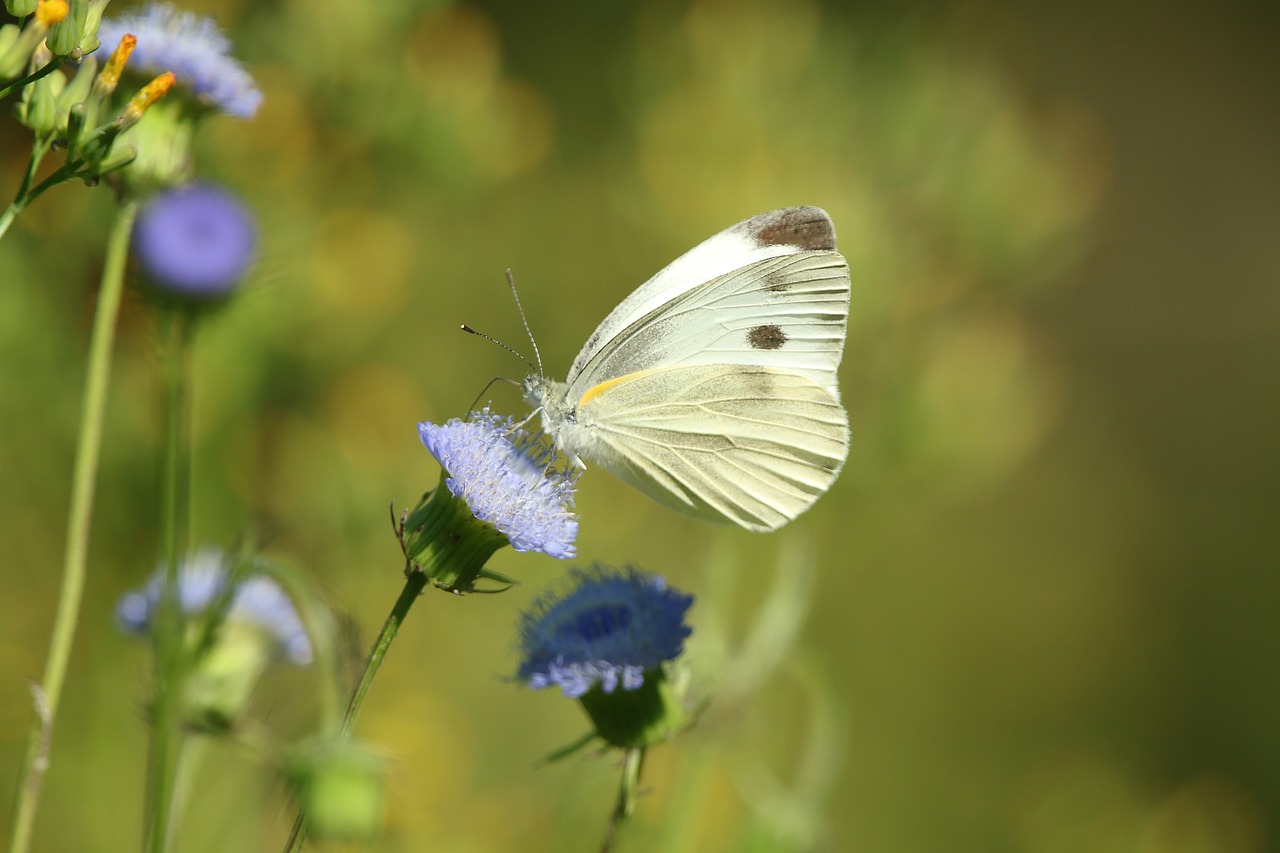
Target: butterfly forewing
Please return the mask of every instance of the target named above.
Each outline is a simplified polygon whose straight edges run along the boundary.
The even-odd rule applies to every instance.
[[[752,365],[794,371],[811,379],[837,397],[836,371],[843,349],[849,297],[848,269],[842,257],[835,252],[815,251],[761,259],[680,294],[634,322],[606,342],[568,379],[570,397],[585,395],[601,382],[656,366],[728,364]]]
[[[673,261],[643,284],[614,309],[590,336],[569,370],[567,382],[573,386],[581,376],[590,376],[590,384],[612,377],[591,367],[600,351],[643,319],[661,313],[666,305],[691,290],[702,288],[728,274],[763,260],[806,252],[835,252],[834,226],[825,211],[812,205],[765,212],[738,223],[711,237]],[[845,290],[849,286],[845,272]]]

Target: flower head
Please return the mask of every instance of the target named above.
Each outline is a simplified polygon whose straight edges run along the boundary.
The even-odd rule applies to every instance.
[[[212,20],[187,11],[180,11],[168,3],[154,3],[135,13],[102,20],[98,35],[104,45],[115,46],[126,33],[137,37],[137,47],[129,61],[128,70],[148,78],[170,70],[176,75],[178,86],[190,93],[199,105],[239,118],[250,118],[255,114],[262,100],[262,94],[245,68],[230,55],[231,44]]]
[[[554,451],[551,445],[515,426],[513,420],[493,414],[486,408],[465,421],[454,419],[440,426],[427,422],[418,425],[421,441],[448,473],[444,483],[454,496],[464,501],[474,516],[499,531],[517,552],[538,551],[560,559],[574,557],[578,520],[572,509],[577,473],[553,469]]]
[[[629,568],[621,570],[598,566],[590,570],[575,570],[568,592],[543,595],[520,619],[519,630],[522,657],[517,676],[535,690],[557,684],[567,698],[579,698],[598,685],[605,694],[612,694],[619,686],[630,692],[645,684],[647,674],[660,670],[663,664],[678,657],[692,629],[683,620],[694,598],[669,587],[663,577]]]
[[[211,185],[190,185],[159,193],[140,211],[133,237],[133,251],[153,286],[166,295],[203,300],[214,299],[228,294],[243,278],[251,261],[256,241],[254,226],[248,212],[232,194]]]
[[[292,602],[275,581],[265,575],[253,575],[239,582],[234,589],[225,622],[254,628],[273,641],[277,653],[296,665],[306,665],[312,661],[312,647],[304,626]],[[228,574],[226,556],[215,549],[203,549],[192,555],[179,566],[177,597],[182,614],[189,616],[203,614],[220,596],[231,579]],[[164,572],[161,566],[142,588],[126,594],[117,604],[116,619],[121,630],[130,634],[148,634],[158,609],[164,584]]]

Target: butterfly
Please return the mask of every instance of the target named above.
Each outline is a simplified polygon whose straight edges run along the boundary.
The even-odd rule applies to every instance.
[[[833,484],[848,454],[848,419],[838,397],[837,374],[845,340],[850,288],[848,265],[836,249],[833,222],[824,210],[809,205],[766,212],[729,227],[679,257],[620,303],[588,338],[562,383],[545,378],[540,367],[522,383],[524,398],[542,417],[544,430],[572,463],[598,465],[661,503],[695,517],[764,532],[777,529],[807,509]]]

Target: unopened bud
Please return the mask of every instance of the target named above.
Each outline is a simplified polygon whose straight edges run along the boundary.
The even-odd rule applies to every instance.
[[[33,14],[37,8],[38,4],[38,0],[4,0],[4,6],[9,13],[16,18],[21,19]]]
[[[137,43],[136,37],[131,34],[125,34],[111,54],[94,83],[94,94],[103,99],[115,90],[125,66]]]
[[[126,128],[138,122],[149,107],[169,92],[175,82],[175,75],[171,72],[165,72],[143,87],[126,105],[120,115],[121,124]]]
[[[60,22],[67,17],[70,11],[69,3],[65,0],[39,0],[35,13],[35,20],[47,29]]]

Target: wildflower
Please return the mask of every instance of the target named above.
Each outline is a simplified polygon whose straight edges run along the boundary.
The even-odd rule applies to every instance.
[[[521,616],[518,628],[521,657],[517,678],[535,689],[558,685],[565,697],[579,699],[595,725],[596,734],[611,744],[628,748],[644,747],[665,739],[688,723],[681,690],[673,689],[667,668],[682,653],[684,641],[692,631],[683,619],[694,598],[671,588],[661,576],[630,568],[619,570],[599,566],[574,572],[567,592],[546,594]]]
[[[427,495],[402,521],[399,531],[402,546],[413,567],[426,571],[441,587],[457,591],[471,591],[476,576],[507,580],[482,569],[485,561],[499,548],[508,544],[520,552],[536,551],[561,559],[574,556],[578,521],[572,507],[578,472],[554,467],[554,448],[539,435],[533,435],[486,408],[465,421],[454,419],[442,425],[419,423],[421,441],[442,466],[441,485]]]
[[[226,555],[216,549],[206,548],[193,554],[179,566],[177,598],[182,612],[187,618],[204,614],[227,589],[228,583],[235,583],[226,617],[227,622],[243,622],[256,628],[273,641],[275,651],[295,665],[308,665],[312,658],[311,644],[301,620],[291,601],[274,580],[260,573],[237,582],[228,576]],[[162,567],[157,569],[145,586],[122,597],[116,608],[117,623],[124,633],[141,635],[149,632],[158,607],[164,584],[164,572]]]
[[[131,72],[148,78],[167,71],[175,73],[177,85],[188,93],[194,102],[206,108],[244,119],[253,117],[262,102],[262,95],[250,74],[230,53],[232,44],[219,30],[215,22],[191,12],[181,11],[168,3],[154,3],[139,12],[103,20],[98,34],[104,44],[116,46],[127,33],[135,36],[138,44],[127,66]]]
[[[140,117],[138,107],[148,107],[148,120],[139,122],[121,135],[137,152],[134,159],[118,172],[128,188],[141,193],[185,183],[191,176],[191,138],[200,120],[216,112],[245,120],[256,114],[263,97],[249,73],[230,53],[232,45],[212,20],[164,3],[154,3],[137,12],[103,20],[98,34],[104,44],[119,45],[131,34],[137,41],[123,68],[125,75],[141,82],[172,72],[173,93],[157,104],[136,101],[126,105],[117,92],[115,102],[125,122]]]
[[[184,712],[190,726],[209,732],[225,731],[246,704],[257,681],[273,659],[284,659],[298,666],[312,662],[312,643],[291,600],[274,580],[260,573],[241,578],[227,571],[225,556],[212,548],[195,553],[180,565],[175,596],[186,627],[184,637],[191,664],[182,689]],[[117,625],[127,634],[150,634],[160,609],[165,577],[161,568],[141,589],[123,595],[116,608]]]
[[[252,258],[256,242],[255,228],[249,213],[233,195],[215,186],[198,184],[164,191],[153,197],[140,211],[133,235],[133,252],[152,289],[163,296],[203,303],[227,296],[243,280]]]

